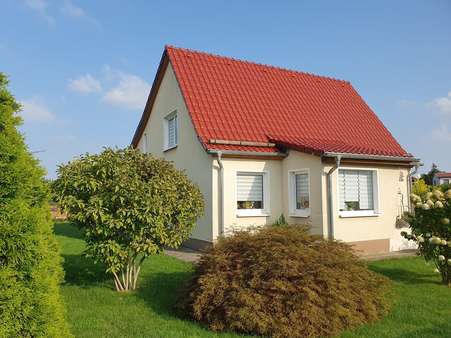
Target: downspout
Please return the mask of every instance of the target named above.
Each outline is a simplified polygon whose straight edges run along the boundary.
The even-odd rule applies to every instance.
[[[335,157],[336,161],[333,167],[328,171],[327,176],[327,186],[328,208],[328,238],[332,240],[333,238],[334,240],[334,223],[333,210],[334,212],[333,204],[332,183],[332,174],[335,170],[339,168],[341,160],[341,155],[338,155]]]
[[[222,156],[222,152],[218,150],[217,155],[217,160],[219,167],[219,187],[218,185],[219,205],[219,234],[220,236],[224,235],[224,184],[224,180]]]
[[[410,171],[409,172],[407,176],[407,192],[408,208],[411,213],[413,210],[411,200],[410,198],[412,186],[412,177],[417,173],[418,169],[422,164],[418,163],[416,164],[415,165],[413,171],[408,170]]]

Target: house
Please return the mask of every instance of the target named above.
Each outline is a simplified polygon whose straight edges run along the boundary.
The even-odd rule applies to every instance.
[[[450,184],[451,182],[451,172],[438,172],[440,173],[436,173],[433,178],[433,185]]]
[[[167,46],[164,51],[148,100],[132,141],[132,146],[159,157],[172,161],[176,167],[184,169],[189,177],[198,184],[204,196],[206,205],[205,215],[198,222],[187,245],[197,247],[208,245],[233,229],[272,224],[283,214],[290,224],[310,224],[312,233],[352,243],[359,250],[369,253],[394,251],[406,248],[407,243],[400,235],[401,230],[396,227],[397,218],[408,208],[411,171],[419,162],[403,149],[349,82],[195,51]]]

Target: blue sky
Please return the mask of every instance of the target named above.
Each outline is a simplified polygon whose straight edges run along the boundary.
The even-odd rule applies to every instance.
[[[81,153],[98,152],[105,146],[125,146],[129,144],[140,117],[165,44],[195,49],[349,80],[404,147],[425,162],[424,171],[435,161],[442,170],[451,171],[451,1],[317,1],[157,1],[3,0],[0,24],[0,70],[10,75],[10,88],[24,107],[22,114],[25,122],[22,128],[31,151],[46,150],[36,154],[47,169],[49,177],[55,177],[56,166]]]

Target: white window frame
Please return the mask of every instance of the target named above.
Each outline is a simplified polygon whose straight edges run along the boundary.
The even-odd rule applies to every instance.
[[[338,205],[338,209],[339,217],[343,218],[358,217],[377,217],[381,215],[379,199],[379,170],[376,168],[352,167],[339,167],[336,172],[336,184],[337,190],[336,190]],[[373,175],[373,210],[342,211],[340,209],[340,201],[339,178],[339,170],[348,170],[367,171],[371,171]]]
[[[311,187],[310,170],[307,168],[301,168],[303,169],[288,170],[288,194],[289,194],[288,198],[289,204],[289,216],[294,217],[310,217],[311,213]],[[309,208],[301,209],[296,209],[296,185],[295,176],[298,174],[308,174],[308,188],[309,204]]]
[[[179,120],[178,115],[176,110],[174,110],[164,118],[163,128],[164,132],[164,144],[163,151],[165,151],[176,148],[178,144],[179,136]],[[169,121],[173,119],[174,117],[175,119],[175,144],[170,145],[169,142]]]
[[[234,203],[236,210],[236,217],[270,217],[270,176],[268,171],[257,171],[241,170],[237,170],[234,175],[235,185],[234,199]],[[237,200],[238,182],[237,177],[239,174],[256,175],[263,175],[263,209],[238,209],[237,206],[238,198]]]

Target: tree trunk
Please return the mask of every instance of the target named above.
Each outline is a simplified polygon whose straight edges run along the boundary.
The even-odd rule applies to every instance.
[[[123,270],[118,273],[113,272],[114,281],[116,289],[116,291],[121,292],[125,292],[135,290],[137,286],[137,282],[140,271],[140,267],[142,262],[142,259],[138,264],[134,262],[129,262]]]
[[[448,266],[444,267],[440,270],[443,284],[449,286],[447,287],[451,287],[451,268],[448,264]]]

